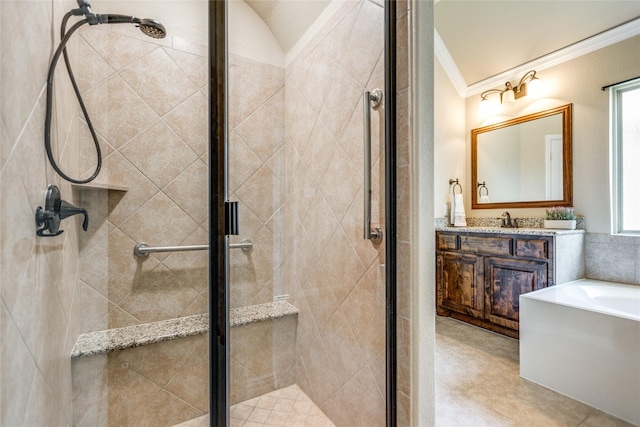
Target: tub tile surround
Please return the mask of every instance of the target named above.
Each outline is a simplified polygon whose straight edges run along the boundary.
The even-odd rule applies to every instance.
[[[635,285],[640,285],[640,237],[636,236],[619,236],[595,233],[587,233],[585,245],[585,253],[587,273],[587,277],[593,279],[623,283]]]

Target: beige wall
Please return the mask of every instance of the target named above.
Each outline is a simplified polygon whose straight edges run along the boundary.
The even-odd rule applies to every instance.
[[[436,59],[435,64],[434,86],[436,107],[434,113],[435,120],[434,173],[434,217],[442,217],[444,213],[444,205],[450,192],[449,179],[458,179],[463,186],[463,190],[469,191],[467,181],[471,171],[465,169],[465,110],[464,99],[460,98],[447,76],[445,71]]]
[[[0,6],[0,106],[1,110],[0,151],[0,332],[1,339],[0,378],[1,383],[0,424],[4,426],[27,425],[70,425],[72,420],[72,397],[69,353],[80,331],[81,318],[80,286],[77,281],[79,220],[69,219],[62,221],[63,235],[51,238],[37,237],[34,216],[35,208],[44,204],[43,196],[48,184],[53,183],[59,185],[63,199],[73,203],[77,202],[69,184],[62,183],[45,160],[43,145],[46,76],[54,45],[53,34],[59,34],[58,24],[64,12],[77,5],[72,1],[1,1]],[[77,136],[72,125],[77,108],[63,65],[58,65],[56,75],[56,90],[52,144],[63,170],[76,177]],[[68,45],[72,57],[77,53],[77,39]]]

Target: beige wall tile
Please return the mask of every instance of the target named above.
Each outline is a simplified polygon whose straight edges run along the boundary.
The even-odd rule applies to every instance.
[[[105,159],[103,166],[107,173],[108,181],[123,185],[127,185],[129,189],[125,192],[119,191],[109,191],[107,196],[108,200],[108,221],[117,226],[127,219],[139,208],[155,195],[159,190],[151,181],[120,153],[117,152]]]
[[[151,245],[161,246],[164,245],[174,245],[179,244],[187,238],[198,226],[180,207],[163,193],[158,193],[121,225],[120,229],[129,236],[136,242],[146,242]],[[168,255],[165,253],[158,253],[154,255],[159,259],[164,259]]]
[[[269,160],[284,144],[284,128],[282,116],[282,109],[281,105],[284,105],[284,89],[281,89],[277,94],[273,96],[236,128],[236,131],[259,158],[263,162]]]
[[[114,70],[95,49],[83,37],[79,37],[77,42],[78,46],[78,55],[75,61],[74,61],[82,72],[74,75],[76,79],[80,91],[84,92],[107,78],[115,72]],[[91,34],[90,37],[103,38],[104,34]],[[128,50],[124,52],[130,52]]]
[[[3,330],[0,365],[3,384],[12,384],[11,399],[4,397],[0,402],[0,420],[2,425],[23,425],[29,402],[29,397],[37,368],[36,364],[22,338],[17,327],[11,320],[3,325]]]
[[[0,86],[3,95],[0,101],[2,117],[11,146],[16,142],[29,115],[36,105],[39,94],[43,88],[48,68],[48,60],[50,56],[52,29],[45,24],[30,29],[23,25],[26,20],[37,19],[37,22],[51,22],[52,1],[41,4],[17,1],[7,1],[2,4],[2,20],[1,25],[2,53],[3,59],[0,65],[0,72],[2,79]],[[67,98],[62,94],[60,101]]]
[[[131,140],[119,150],[125,157],[159,188],[164,187],[192,164],[197,158],[196,154],[170,129],[161,121],[159,121]]]
[[[150,52],[158,48],[156,44],[148,42],[147,40],[140,40],[110,31],[102,31],[92,27],[84,27],[81,32],[82,38],[86,40],[93,50],[98,53],[108,65],[118,72]]]
[[[284,202],[284,197],[283,190],[279,184],[280,182],[279,177],[274,176],[267,166],[262,166],[242,185],[235,191],[236,196],[246,204],[249,208],[261,221],[265,222],[281,207]]]
[[[208,59],[207,61],[208,52],[204,52],[203,56],[175,49],[172,49],[165,47],[165,51],[182,71],[188,76],[197,88],[202,89],[208,82]]]
[[[233,94],[229,107],[229,125],[231,129],[234,129],[255,111],[257,108],[274,95],[283,87],[284,79],[284,73],[282,68],[259,63],[246,59],[239,58],[235,55],[230,55],[228,76],[229,86],[229,93]]]
[[[308,212],[303,221],[303,225],[313,247],[316,255],[319,256],[325,251],[339,224],[321,193],[317,193],[311,204]]]
[[[385,350],[386,335],[385,330],[385,302],[386,298],[384,280],[380,280],[376,277],[380,268],[376,263],[363,277],[345,300],[342,310],[367,362],[372,360]]]
[[[198,159],[189,166],[168,185],[164,188],[164,192],[193,219],[196,223],[200,223],[204,221],[208,218],[208,168],[202,161]]]
[[[141,57],[121,71],[120,75],[143,100],[160,116],[165,114],[197,91],[196,87],[187,76],[171,59],[163,49],[156,49]]]
[[[229,156],[228,160],[229,168],[229,189],[233,192],[237,191],[239,187],[261,167],[263,163],[240,136],[237,132],[231,132],[229,139]]]
[[[100,133],[111,145],[118,148],[158,120],[158,115],[135,93],[129,87],[120,76],[114,75],[85,92],[83,96],[87,110],[92,112],[91,119],[96,131]]]
[[[385,412],[385,401],[383,396],[379,393],[374,380],[368,369],[363,369],[349,381],[328,401],[320,407],[336,425],[343,425],[363,427],[383,426],[386,425]]]
[[[203,416],[204,412],[195,408],[167,391],[163,390],[151,404],[149,407],[135,423],[136,426],[143,426],[154,427],[162,425],[173,426],[189,420]]]
[[[208,122],[206,112],[208,109],[207,97],[200,92],[196,92],[164,116],[163,120],[199,157],[208,152]]]
[[[383,51],[384,43],[384,33],[379,29],[384,27],[384,9],[372,2],[363,2],[356,21],[345,44],[341,44],[343,51],[349,53],[342,56],[340,64],[348,71],[351,76],[363,86],[368,82],[375,65]]]

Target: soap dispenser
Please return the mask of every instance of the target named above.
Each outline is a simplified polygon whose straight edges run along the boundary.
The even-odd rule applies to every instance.
[[[59,230],[61,220],[76,215],[81,214],[85,217],[82,226],[83,230],[87,231],[88,227],[88,214],[85,209],[74,206],[67,202],[61,199],[59,188],[56,185],[50,184],[47,189],[45,196],[45,205],[44,209],[39,206],[36,210],[35,218],[37,227],[42,227],[37,230],[37,235],[43,237],[53,237],[61,234],[64,230]]]

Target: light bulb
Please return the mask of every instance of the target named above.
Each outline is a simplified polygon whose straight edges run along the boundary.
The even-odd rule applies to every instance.
[[[527,94],[530,96],[535,97],[539,97],[542,95],[543,91],[543,85],[540,79],[536,77],[533,77],[531,81],[527,84]]]
[[[502,104],[510,104],[515,102],[515,95],[512,89],[510,88],[509,88],[503,92],[502,95]]]

